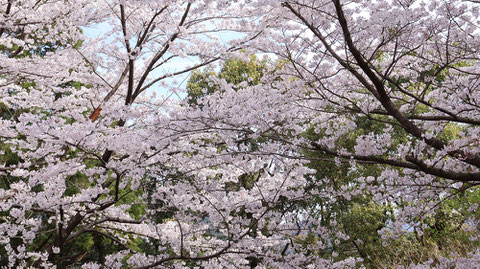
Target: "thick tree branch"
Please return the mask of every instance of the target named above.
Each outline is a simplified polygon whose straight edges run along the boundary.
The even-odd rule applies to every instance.
[[[342,7],[340,0],[333,0],[340,25],[343,31],[345,41],[350,51],[362,70],[368,77],[375,87],[376,90],[372,92],[373,94],[378,93],[377,98],[388,113],[396,119],[403,127],[406,131],[417,138],[425,141],[429,145],[438,150],[442,150],[446,148],[446,144],[440,140],[435,138],[426,138],[423,131],[402,115],[402,114],[395,106],[388,95],[388,94],[383,83],[372,70],[369,65],[364,59],[360,51],[355,46],[352,39]],[[458,156],[462,156],[460,160],[480,168],[480,157],[477,155],[473,156],[461,150],[454,150],[447,153],[452,157],[457,158]]]
[[[460,182],[480,182],[480,173],[466,173],[450,171],[426,165],[425,163],[412,156],[407,156],[406,159],[408,162],[398,160],[388,159],[372,155],[363,156],[359,155],[347,154],[342,154],[335,151],[329,149],[315,142],[311,142],[311,145],[316,149],[332,156],[339,157],[346,159],[351,159],[370,162],[377,164],[384,164],[396,167],[402,168],[406,168],[419,171],[435,176]]]
[[[168,50],[170,48],[170,44],[176,40],[180,33],[176,31],[169,39],[165,44],[162,50],[158,51],[150,61],[146,69],[143,74],[139,80],[135,89],[133,93],[133,96],[137,96],[141,93],[143,85],[145,82],[148,76],[152,70],[156,62],[162,58]],[[191,7],[191,3],[189,2],[179,23],[179,27],[183,26],[189,13]],[[134,97],[131,101],[132,102],[134,101]]]

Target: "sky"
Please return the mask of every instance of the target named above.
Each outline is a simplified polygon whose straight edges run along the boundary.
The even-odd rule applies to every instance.
[[[151,95],[154,90],[157,95],[169,95],[174,98],[184,98],[187,94],[181,91],[185,89],[191,72],[190,72],[170,78],[163,79],[168,86],[168,87],[163,87],[158,85],[154,85],[151,90],[147,90],[145,94]],[[174,72],[182,70],[187,67],[199,62],[197,57],[190,56],[183,58],[176,57],[152,73],[153,77],[161,76],[168,72]],[[84,35],[90,38],[98,38],[111,30],[111,27],[108,23],[104,22],[88,27],[84,27],[82,28]],[[243,34],[231,31],[233,32],[220,32],[212,34],[225,43],[238,38],[241,38]],[[169,91],[170,91],[169,86],[182,90],[175,93],[177,94],[170,94]],[[215,69],[219,70],[218,65]],[[118,44],[122,47],[123,47],[123,44]]]

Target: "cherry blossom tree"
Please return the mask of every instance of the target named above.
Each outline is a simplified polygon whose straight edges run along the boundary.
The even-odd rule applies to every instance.
[[[421,236],[427,229],[424,220],[438,211],[447,199],[467,198],[465,208],[471,211],[455,218],[461,219],[457,231],[461,227],[478,231],[475,214],[475,205],[478,194],[478,165],[474,159],[478,157],[478,142],[476,133],[478,129],[478,109],[475,92],[478,75],[470,70],[476,66],[478,37],[476,21],[478,6],[459,1],[430,1],[427,6],[418,1],[357,1],[353,2],[333,1],[297,2],[285,2],[281,5],[290,11],[288,19],[296,31],[287,39],[278,39],[286,49],[275,51],[292,62],[290,72],[304,82],[309,92],[310,109],[319,112],[317,117],[312,117],[314,132],[328,135],[319,136],[317,141],[308,141],[301,146],[349,162],[353,173],[375,164],[387,168],[375,177],[359,176],[359,187],[366,193],[371,193],[377,202],[396,204],[396,221],[382,230],[384,236],[404,234],[406,229],[413,229]],[[371,129],[371,133],[362,133],[366,125],[381,127],[385,130]],[[354,145],[344,142],[354,138]],[[349,184],[345,190],[353,190],[353,185]]]
[[[155,98],[145,93],[151,89],[169,86],[164,81],[220,59],[226,54],[248,45],[262,30],[246,25],[255,13],[253,7],[219,1],[192,2],[188,1],[132,1],[126,2],[104,1],[79,1],[74,4],[52,1],[9,1],[0,3],[3,9],[1,29],[2,51],[2,110],[9,114],[1,119],[2,145],[15,160],[2,165],[2,252],[2,266],[15,267],[36,266],[64,266],[94,262],[112,267],[127,263],[138,266],[156,266],[175,261],[201,261],[216,258],[228,250],[232,241],[208,237],[208,224],[221,225],[205,212],[183,212],[185,206],[196,205],[181,197],[190,190],[181,188],[192,177],[184,169],[196,171],[195,167],[177,163],[189,155],[189,133],[178,133],[172,126],[171,118],[176,106],[165,96]],[[82,35],[82,28],[97,24],[108,24],[108,32],[97,38],[88,38]],[[196,57],[193,64],[182,69],[173,69],[167,66],[174,58]],[[240,31],[244,34],[235,40],[225,43],[217,37],[224,31]]]
[[[362,255],[340,256],[334,247],[341,241],[356,244],[334,218],[328,226],[315,212],[319,209],[313,201],[335,202],[363,197],[392,208],[392,220],[377,232],[386,248],[399,235],[414,231],[420,238],[426,229],[425,220],[434,215],[439,207],[460,197],[458,229],[476,237],[479,171],[477,71],[478,59],[477,3],[460,1],[430,1],[427,6],[418,1],[268,1],[170,1],[26,1],[2,0],[0,28],[1,145],[8,162],[0,164],[1,188],[0,254],[2,267],[64,267],[75,265],[90,268],[130,266],[135,268],[198,267],[344,268],[362,266]],[[233,55],[248,62],[251,52],[274,53],[280,61],[253,83],[234,85],[223,77],[211,76],[209,80],[216,90],[190,104],[187,98],[170,98],[181,90],[169,80]],[[333,165],[346,165],[348,179],[332,185],[333,176],[313,177],[312,161],[327,161]],[[108,24],[107,32],[95,38],[83,36],[85,27]],[[445,253],[446,257],[418,263],[453,264],[457,254]],[[226,42],[220,38],[223,32],[239,32],[237,39]],[[171,66],[174,59],[189,59],[191,66]],[[462,264],[472,263],[478,254],[457,260]],[[165,95],[155,96],[156,91],[170,89]]]
[[[422,240],[433,218],[439,224],[446,205],[457,203],[453,208],[457,224],[451,232],[466,231],[472,241],[477,241],[478,229],[476,207],[478,200],[478,138],[478,108],[476,99],[477,77],[476,68],[478,36],[477,23],[478,6],[464,1],[430,1],[428,6],[418,1],[266,1],[276,13],[271,17],[266,46],[263,38],[257,47],[260,51],[274,54],[288,62],[280,72],[264,79],[263,84],[236,91],[222,80],[215,82],[224,88],[202,101],[202,113],[218,112],[211,116],[218,125],[204,121],[206,127],[231,129],[235,126],[238,139],[227,144],[229,149],[244,154],[265,155],[299,160],[321,158],[338,164],[347,163],[354,179],[331,188],[316,189],[320,194],[308,193],[303,198],[310,196],[323,197],[332,204],[342,199],[349,200],[357,196],[370,196],[375,203],[393,206],[394,214],[387,225],[378,231],[386,248],[393,239],[411,232]],[[260,140],[268,140],[264,147],[239,149],[235,143]],[[312,231],[310,227],[322,227],[318,220],[302,218],[310,234],[320,238],[326,234]],[[367,169],[378,168],[374,176],[361,172]],[[326,177],[316,185],[328,184],[333,179]],[[333,244],[333,239],[326,236],[323,244]],[[302,135],[306,131],[313,132],[306,140]],[[248,97],[254,99],[253,104],[245,106]],[[338,226],[333,232],[339,232],[343,227]],[[305,155],[304,151],[318,153]],[[358,248],[359,243],[351,241]],[[197,119],[209,118],[205,115]]]
[[[399,222],[415,224],[425,214],[435,209],[442,199],[475,191],[478,184],[478,141],[476,133],[478,129],[478,107],[476,101],[477,74],[470,71],[476,67],[478,37],[476,21],[478,6],[459,1],[430,1],[427,6],[417,1],[374,1],[370,2],[314,1],[308,4],[295,2],[285,2],[281,5],[290,11],[289,17],[292,27],[306,35],[292,35],[290,39],[282,39],[287,49],[280,53],[292,62],[292,73],[305,83],[305,87],[313,92],[309,95],[312,110],[321,112],[317,118],[313,118],[315,131],[332,134],[304,146],[337,158],[350,160],[354,169],[359,163],[384,165],[388,167],[377,178],[364,179],[377,200],[407,204],[398,215]],[[358,135],[353,148],[339,143],[356,129],[361,120],[365,120],[370,124],[379,124],[385,130]],[[404,230],[403,225],[397,225],[400,231]]]

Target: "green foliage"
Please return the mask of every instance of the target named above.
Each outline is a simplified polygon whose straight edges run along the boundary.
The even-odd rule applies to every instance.
[[[258,60],[255,55],[250,55],[250,61],[246,62],[237,58],[231,58],[225,61],[222,67],[218,73],[210,69],[194,71],[190,77],[187,86],[187,90],[188,94],[187,98],[189,105],[197,105],[199,99],[206,95],[217,91],[220,88],[212,82],[210,78],[213,77],[219,79],[223,79],[228,83],[238,86],[245,82],[248,86],[260,84],[261,77],[262,78],[267,66],[267,60]]]

